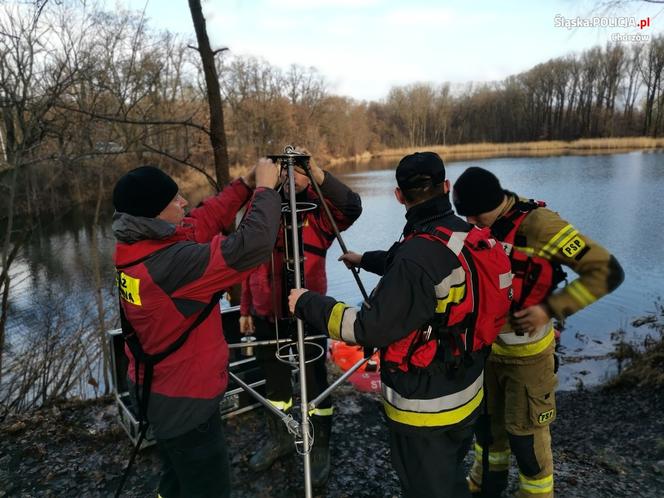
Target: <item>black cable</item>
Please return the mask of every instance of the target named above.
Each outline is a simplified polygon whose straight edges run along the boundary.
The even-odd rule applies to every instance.
[[[146,422],[142,427],[139,437],[138,441],[134,448],[131,456],[121,480],[115,493],[113,498],[119,498],[122,490],[133,465],[134,461],[143,441],[148,429],[149,423]]]

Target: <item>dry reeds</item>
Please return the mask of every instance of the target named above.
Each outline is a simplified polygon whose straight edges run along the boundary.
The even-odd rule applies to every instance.
[[[455,159],[500,156],[509,155],[530,155],[534,156],[590,152],[596,153],[604,151],[611,152],[622,150],[647,149],[664,148],[664,138],[638,137],[623,137],[619,138],[606,138],[584,139],[572,141],[545,141],[502,143],[478,143],[443,146],[439,145],[393,149],[388,149],[375,153],[372,157],[400,157],[421,150],[429,150],[437,153],[447,159]]]
[[[456,161],[470,159],[481,159],[493,157],[518,156],[540,156],[574,154],[591,154],[612,153],[635,150],[664,148],[664,138],[638,137],[621,137],[617,138],[604,138],[582,139],[571,141],[543,141],[500,143],[477,143],[453,145],[435,145],[388,149],[372,152],[366,151],[351,157],[317,157],[320,166],[333,170],[339,166],[351,163],[364,164],[375,158],[399,158],[417,151],[429,150],[440,154],[445,160]],[[192,171],[188,171],[178,177],[178,183],[183,191],[189,194],[189,199],[193,206],[204,198],[214,193],[203,176]],[[248,172],[251,166],[236,164],[230,167],[230,178],[236,178]]]

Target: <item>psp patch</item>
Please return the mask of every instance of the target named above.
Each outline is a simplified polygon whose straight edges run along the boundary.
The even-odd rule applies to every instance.
[[[142,305],[140,297],[140,279],[134,278],[120,271],[120,279],[119,292],[121,298],[130,303],[138,306]]]
[[[539,424],[543,424],[552,419],[554,415],[556,409],[552,409],[545,412],[539,414],[538,418],[538,422]]]
[[[576,236],[562,246],[562,251],[567,257],[572,258],[583,249],[586,247],[586,242],[579,237],[580,236]]]

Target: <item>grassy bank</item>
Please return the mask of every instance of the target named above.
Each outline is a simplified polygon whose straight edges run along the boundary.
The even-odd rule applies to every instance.
[[[626,367],[621,369],[620,373],[606,384],[608,388],[624,388],[645,387],[661,389],[664,385],[664,304],[659,300],[656,304],[656,312],[633,321],[631,326],[638,327],[646,327],[649,331],[640,343],[631,343],[622,341],[616,344],[616,348],[612,356],[620,363],[626,363]]]

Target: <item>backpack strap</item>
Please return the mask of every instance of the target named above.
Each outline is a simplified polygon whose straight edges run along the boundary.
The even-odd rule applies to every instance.
[[[495,238],[501,241],[504,241],[507,235],[515,228],[517,219],[532,211],[537,208],[547,206],[543,201],[536,201],[532,199],[528,201],[521,201],[515,194],[511,194],[516,198],[515,204],[511,210],[494,222],[491,227],[491,231]]]
[[[448,247],[451,236],[452,231],[450,229],[449,233],[438,228],[430,225],[414,225],[411,230],[409,234],[410,237],[415,237],[421,234],[429,235],[439,240]]]
[[[449,377],[455,376],[459,368],[470,366],[473,360],[470,354],[474,341],[474,326],[479,305],[479,293],[473,290],[473,311],[464,318],[462,322],[458,323],[451,327],[447,326],[445,318],[437,313],[429,324],[432,328],[432,333],[439,342],[451,338],[457,350],[461,352],[462,357],[455,357],[450,346],[439,348],[436,354],[445,367]],[[478,280],[476,268],[470,250],[466,245],[466,239],[457,253],[450,245],[453,231],[440,230],[440,227],[424,226],[413,226],[412,233],[414,237],[420,234],[426,234],[442,242],[456,255],[458,259],[462,258],[466,261],[471,277],[471,289],[478,289]],[[465,335],[465,340],[462,340],[462,335]]]

